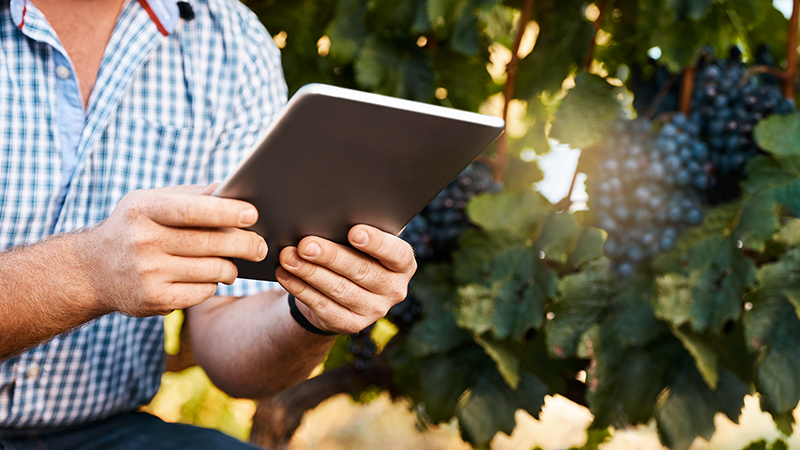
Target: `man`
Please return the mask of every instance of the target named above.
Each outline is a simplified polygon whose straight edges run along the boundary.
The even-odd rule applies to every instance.
[[[232,170],[287,99],[277,50],[256,17],[236,0],[194,0],[181,17],[174,0],[0,0],[0,248],[8,249],[0,257],[0,449],[59,448],[250,448],[213,431],[165,423],[134,410],[151,399],[158,387],[163,364],[161,315],[185,308],[196,358],[216,384],[233,396],[266,397],[305,378],[325,355],[337,333],[353,333],[376,321],[405,296],[406,287],[416,267],[411,248],[396,237],[367,226],[355,226],[348,236],[356,251],[313,236],[281,252],[277,280],[296,300],[262,282],[235,282],[236,268],[227,258],[262,260],[269,249],[259,236],[243,229],[257,221],[257,210],[245,202],[209,197],[213,184]]]

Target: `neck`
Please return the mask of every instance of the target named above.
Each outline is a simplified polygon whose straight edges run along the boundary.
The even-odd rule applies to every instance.
[[[36,0],[31,2],[43,13],[58,36],[73,63],[83,99],[84,107],[88,107],[88,102],[95,83],[105,49],[125,1],[126,0]]]

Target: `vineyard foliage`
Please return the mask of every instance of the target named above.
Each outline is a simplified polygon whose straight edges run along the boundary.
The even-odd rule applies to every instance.
[[[424,420],[439,424],[457,418],[464,439],[478,447],[488,445],[497,432],[512,433],[518,408],[538,417],[546,395],[560,394],[591,408],[596,430],[655,421],[662,443],[673,449],[687,448],[697,437],[710,438],[717,412],[737,422],[745,394],[759,393],[762,409],[770,413],[782,432],[792,434],[794,410],[800,400],[800,159],[800,115],[791,112],[791,104],[768,103],[770,113],[754,113],[736,124],[757,123],[756,129],[715,129],[714,118],[723,113],[725,121],[750,107],[746,95],[779,85],[774,72],[785,67],[789,20],[767,0],[543,0],[252,0],[248,2],[282,47],[284,71],[292,93],[308,82],[322,82],[473,111],[498,110],[509,82],[519,130],[507,134],[506,157],[494,146],[485,155],[506,187],[474,195],[465,208],[471,225],[460,228],[456,250],[423,260],[411,288],[415,309],[408,320],[394,320],[399,333],[378,347],[393,367],[393,380],[384,387],[415,401]],[[600,208],[599,184],[609,181],[607,142],[631,146],[620,136],[634,117],[648,118],[653,143],[642,143],[646,157],[659,162],[657,137],[678,136],[673,128],[698,124],[691,137],[698,153],[682,162],[710,158],[694,172],[716,177],[717,193],[697,192],[685,210],[675,213],[681,224],[642,253],[628,251],[623,271],[604,244],[609,235],[621,241],[646,239],[614,202]],[[530,153],[549,153],[553,139],[582,150],[579,169],[588,175],[589,210],[573,211],[567,200],[553,205],[533,188],[542,175]],[[716,79],[715,64],[725,71],[741,59],[741,83],[720,87],[733,98],[698,91],[687,115],[675,120],[685,68],[697,67],[698,89],[708,88]],[[662,185],[679,186],[662,192],[646,183],[651,174],[642,170],[635,182],[671,202],[685,183],[676,178]],[[328,360],[345,364],[347,338]],[[516,43],[521,42],[512,73],[505,71]],[[603,230],[605,210],[620,228]],[[718,157],[733,144],[744,150]],[[747,70],[774,64],[773,72]],[[723,140],[735,134],[739,140],[731,144]]]

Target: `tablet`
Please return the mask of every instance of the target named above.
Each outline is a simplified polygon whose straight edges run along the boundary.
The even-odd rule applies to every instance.
[[[351,227],[358,224],[370,225],[395,235],[486,148],[503,132],[505,123],[499,118],[325,85],[311,84],[300,89],[263,134],[250,153],[214,192],[215,196],[244,200],[254,205],[259,211],[259,220],[251,229],[265,238],[269,248],[267,259],[257,263],[234,259],[240,278],[274,281],[280,251],[287,246],[297,245],[304,236],[315,235],[348,246],[347,236]]]

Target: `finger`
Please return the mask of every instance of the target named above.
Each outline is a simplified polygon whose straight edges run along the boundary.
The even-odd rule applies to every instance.
[[[239,228],[251,226],[257,222],[258,212],[254,206],[244,201],[214,197],[171,192],[153,191],[142,195],[137,200],[133,210],[140,210],[153,221],[162,225],[176,227],[234,227]]]
[[[322,294],[312,286],[290,273],[282,267],[278,267],[276,271],[276,278],[286,291],[293,295],[296,299],[306,305],[313,315],[306,318],[318,328],[339,333],[349,334],[360,331],[371,323],[368,318],[362,317]]]
[[[348,279],[367,290],[374,293],[386,293],[388,288],[391,284],[391,276],[397,276],[370,256],[364,253],[332,242],[318,237],[306,237],[297,245],[297,253],[305,260],[325,267]]]
[[[209,196],[213,194],[213,193],[221,184],[220,182],[216,182],[207,186],[200,190],[199,195]]]
[[[230,285],[234,282],[238,275],[238,270],[234,263],[229,260],[221,258],[196,258],[172,257],[167,260],[164,268],[160,269],[167,273],[168,281],[172,283],[222,283]]]
[[[304,260],[298,256],[296,247],[286,247],[280,254],[279,259],[282,267],[293,275],[314,288],[323,295],[335,301],[349,310],[362,316],[382,316],[384,311],[388,310],[390,306],[387,299],[368,291],[345,277],[322,266]]]
[[[362,225],[357,225],[351,229],[348,235],[348,239],[355,248],[370,255],[379,261],[383,266],[392,271],[398,273],[413,273],[416,269],[416,262],[412,248],[408,243],[396,236],[389,234],[370,226]]]
[[[166,315],[174,310],[185,309],[203,303],[215,294],[218,288],[217,283],[173,283],[167,289],[166,295],[168,296],[167,307],[159,314]]]
[[[198,257],[213,256],[217,257],[236,258],[257,262],[262,260],[266,257],[268,250],[265,240],[256,233],[236,228],[218,228],[214,229],[198,228],[182,228],[173,230],[164,240],[162,247],[165,252],[177,256]]]

